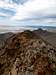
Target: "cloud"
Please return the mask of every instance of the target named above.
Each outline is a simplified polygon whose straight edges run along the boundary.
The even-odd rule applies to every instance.
[[[2,19],[10,18],[15,15],[16,11],[16,6],[18,5],[14,4],[10,4],[8,1],[10,0],[0,0],[0,19],[4,18]]]
[[[14,26],[19,25],[29,25],[27,24],[31,25],[32,23],[32,25],[37,24],[35,25],[42,24],[46,24],[44,23],[49,24],[53,23],[52,24],[56,23],[55,20],[56,22],[56,0],[0,0],[0,20],[3,19],[2,23],[4,23],[4,19],[6,21],[5,24],[16,25]],[[7,22],[9,23],[6,23]]]
[[[11,19],[22,20],[22,19],[26,19],[29,18],[29,17],[32,18],[32,16],[37,16],[38,17],[38,15],[41,15],[41,16],[43,15],[42,12],[44,10],[43,14],[44,12],[46,13],[50,13],[48,12],[49,10],[48,10],[50,8],[50,9],[56,5],[54,5],[55,1],[52,0],[49,1],[49,0],[42,0],[42,1],[41,0],[31,0],[26,2],[26,3],[24,3],[23,5],[20,5],[17,7],[15,16]],[[38,14],[36,15],[36,13]],[[41,11],[39,12],[39,11]],[[46,12],[45,12],[46,11]],[[40,14],[39,14],[40,13]]]
[[[4,13],[1,13],[0,11],[0,16],[8,16]]]
[[[23,4],[29,0],[10,0],[14,3],[19,4]]]
[[[3,16],[1,15],[0,14],[0,18],[3,17],[3,18],[6,17],[11,19],[11,17],[15,15],[16,11],[16,9],[17,9],[19,5],[18,4],[22,5],[23,4],[28,0],[0,0],[0,13],[4,14]],[[4,16],[5,14],[6,16]]]
[[[5,8],[14,8],[14,9],[18,6],[14,3],[9,3],[9,0],[0,0],[0,7]]]
[[[5,14],[7,16],[13,16],[15,13],[15,11],[7,8],[0,8],[0,13]]]

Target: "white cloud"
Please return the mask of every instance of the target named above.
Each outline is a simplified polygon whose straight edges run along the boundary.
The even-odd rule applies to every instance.
[[[11,17],[14,16],[15,12],[16,13],[17,4],[8,2],[12,0],[0,0],[0,17],[3,17],[3,15],[6,19],[6,17],[9,18],[9,21]]]
[[[19,25],[20,26],[21,25],[22,26],[22,25],[27,25],[28,23],[30,26],[31,24],[33,25],[36,24],[37,25],[37,24],[40,24],[40,25],[44,23],[51,23],[52,22],[54,23],[56,20],[54,21],[55,20],[50,18],[48,19],[47,17],[46,19],[43,19],[44,16],[54,15],[55,14],[56,15],[56,0],[29,0],[22,5],[20,4],[18,5],[16,3],[13,3],[13,2],[9,2],[9,0],[0,0],[0,8],[9,9],[14,11],[15,10],[16,14],[12,16],[12,15],[10,16],[10,14],[7,14],[9,11],[8,12],[6,11],[5,13],[4,12],[0,12],[0,16],[9,16],[10,18],[9,19],[8,18],[7,19],[1,22],[1,24],[0,25],[3,24],[4,25],[14,26],[15,25],[15,26],[18,26]],[[34,20],[36,18],[38,19],[39,18],[39,20]],[[26,19],[29,19],[29,21],[26,21]],[[16,21],[17,19],[18,21]],[[14,22],[15,20],[16,22]],[[33,19],[31,20],[31,19]],[[20,20],[22,20],[20,21]],[[10,0],[11,1],[11,0]],[[6,12],[7,12],[7,13]],[[29,22],[30,21],[30,22]]]
[[[8,8],[8,9],[12,9],[13,8],[13,10],[15,10],[16,12],[15,16],[11,17],[12,20],[23,20],[23,19],[31,18],[35,16],[36,17],[37,16],[38,17],[40,14],[41,16],[52,13],[53,14],[56,13],[55,11],[55,8],[56,8],[55,6],[56,6],[56,1],[55,0],[29,0],[22,5],[21,4],[17,5],[17,4],[12,2],[12,0],[0,0],[0,7],[5,8],[7,9]],[[52,9],[52,7],[55,7],[54,9]],[[8,2],[11,1],[11,2]],[[51,10],[50,9],[51,9]],[[52,11],[53,10],[53,11]],[[39,12],[40,11],[40,12]]]
[[[55,6],[55,1],[51,0],[31,0],[25,3],[23,4],[25,5],[19,5],[16,9],[16,14],[12,19],[20,20],[28,18],[34,16],[36,14],[32,14],[36,12],[37,12],[37,14],[40,9],[42,13],[42,10],[45,10],[50,8],[54,6]],[[44,13],[44,12],[43,11],[43,13]]]
[[[7,14],[3,13],[0,12],[0,16],[7,16]]]
[[[43,18],[45,19],[33,20],[32,21],[32,22],[37,23],[53,23],[51,22],[55,23],[56,21],[56,19],[51,19],[53,18],[49,19],[51,18]]]
[[[8,2],[8,0],[7,1],[5,0],[0,0],[0,7],[5,8],[12,8],[16,9],[17,6],[14,2],[13,4]]]

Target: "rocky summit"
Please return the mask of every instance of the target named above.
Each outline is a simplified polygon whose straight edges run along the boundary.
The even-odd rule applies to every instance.
[[[47,42],[37,34],[36,36],[35,33],[32,31],[26,30],[26,31],[19,33],[17,33],[13,35],[12,36],[7,38],[5,42],[4,47],[3,45],[0,49],[0,75],[56,75],[56,48],[55,48],[50,44]]]

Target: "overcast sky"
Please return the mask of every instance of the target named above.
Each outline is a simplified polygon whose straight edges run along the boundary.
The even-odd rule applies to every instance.
[[[54,26],[56,26],[56,0],[0,0],[0,28],[4,26],[6,27],[7,26],[21,26],[26,25],[24,26],[31,25],[31,26],[34,25],[46,25],[44,26],[48,25],[49,27],[49,25]]]

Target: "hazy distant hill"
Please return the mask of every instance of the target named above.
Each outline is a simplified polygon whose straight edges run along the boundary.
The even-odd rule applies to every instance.
[[[0,34],[0,48],[4,46],[5,45],[5,41],[10,37],[14,35],[13,33],[9,32],[10,33],[6,33]]]
[[[50,32],[45,30],[39,29],[37,30],[34,31],[34,32],[37,36],[39,34],[43,39],[51,44],[56,47],[56,32]]]

